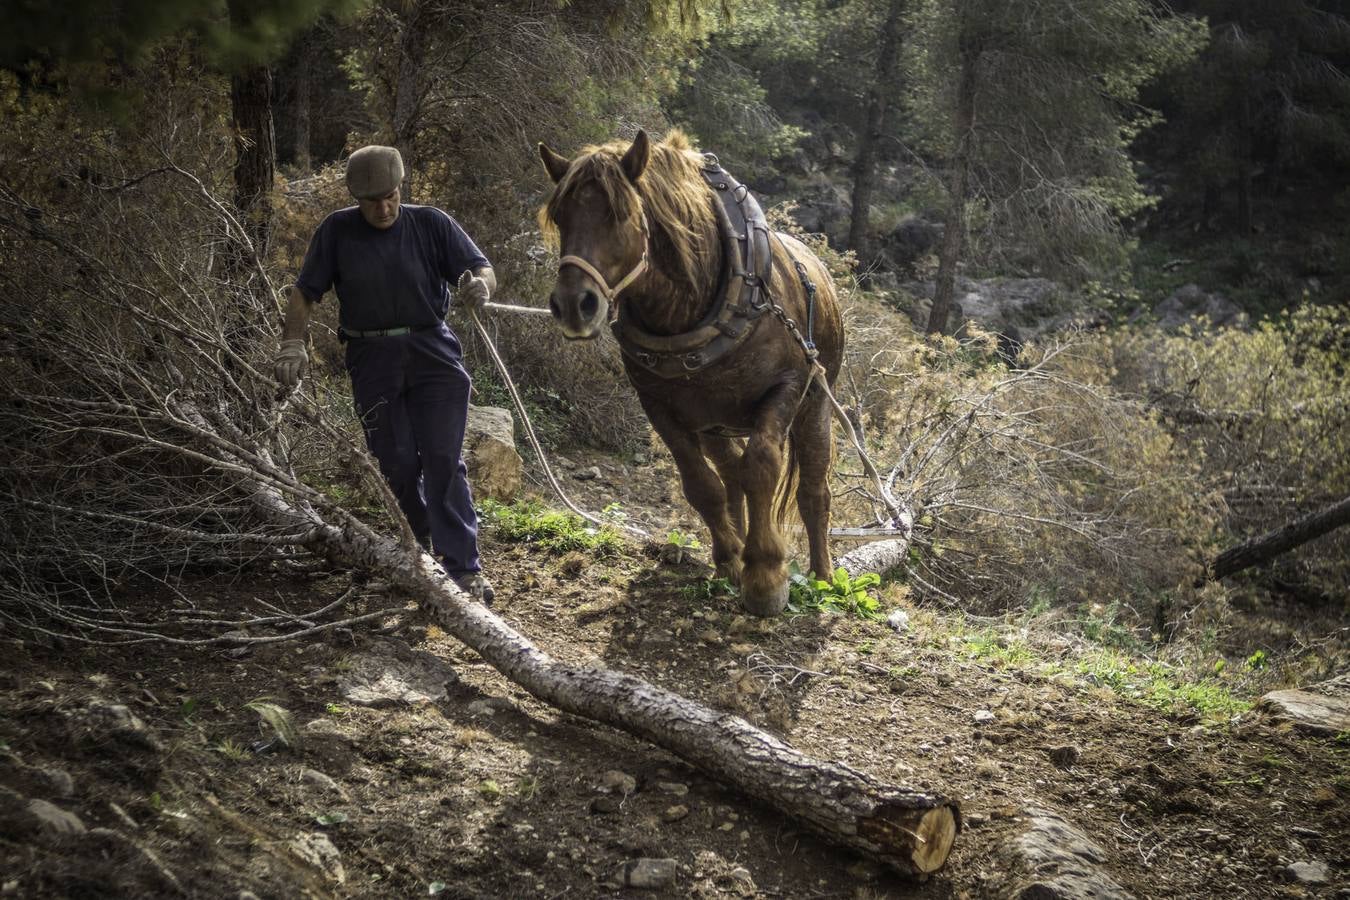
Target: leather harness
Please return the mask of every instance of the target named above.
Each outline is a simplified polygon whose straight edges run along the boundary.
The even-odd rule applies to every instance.
[[[773,308],[768,288],[772,267],[769,226],[761,207],[745,185],[738,182],[721,167],[715,155],[707,153],[701,171],[719,200],[715,207],[726,260],[714,308],[690,331],[675,335],[658,335],[645,331],[635,323],[627,304],[618,304],[618,315],[610,325],[623,353],[645,369],[665,379],[685,376],[709,367],[742,343],[751,334],[758,319]],[[806,278],[803,267],[796,266],[813,300],[814,288]]]

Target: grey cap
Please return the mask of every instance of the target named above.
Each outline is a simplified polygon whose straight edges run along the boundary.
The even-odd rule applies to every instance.
[[[379,199],[385,197],[401,184],[404,176],[404,167],[399,151],[394,147],[371,145],[355,151],[348,160],[346,172],[346,183],[350,193],[357,199]]]

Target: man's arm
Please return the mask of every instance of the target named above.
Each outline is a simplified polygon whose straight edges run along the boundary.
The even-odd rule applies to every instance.
[[[295,285],[289,285],[284,289],[288,294],[279,350],[276,358],[274,372],[277,381],[287,388],[294,388],[299,382],[301,374],[308,363],[308,354],[305,348],[305,337],[315,300],[310,299]]]
[[[304,341],[314,305],[317,301],[306,296],[298,286],[292,284],[286,287],[287,299],[281,336],[281,341],[294,340]]]

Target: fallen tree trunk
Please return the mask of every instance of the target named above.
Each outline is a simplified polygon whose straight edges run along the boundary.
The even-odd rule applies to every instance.
[[[328,523],[311,510],[295,508],[276,490],[259,484],[254,503],[273,521],[294,528],[298,517],[309,520],[308,545],[332,558],[386,579],[415,598],[443,629],[472,648],[503,675],[553,707],[614,727],[666,749],[716,779],[780,811],[827,841],[843,845],[906,874],[924,877],[943,868],[961,824],[956,802],[928,791],[888,784],[845,765],[813,759],[737,716],[711,709],[625,673],[565,663],[550,657],[488,609],[469,600],[425,555],[409,550],[352,519],[341,527]]]
[[[1210,566],[1210,575],[1213,580],[1218,580],[1251,567],[1265,563],[1322,535],[1350,523],[1350,495],[1334,504],[1304,516],[1282,527],[1246,541],[1219,554]]]
[[[845,568],[851,578],[856,578],[865,573],[875,573],[884,579],[904,566],[909,560],[910,539],[889,539],[865,544],[850,551],[837,559],[836,566]]]

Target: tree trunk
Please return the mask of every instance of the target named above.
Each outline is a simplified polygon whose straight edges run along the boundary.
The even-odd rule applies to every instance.
[[[405,174],[401,189],[403,202],[412,201],[411,177],[417,162],[416,137],[421,118],[423,82],[421,74],[427,50],[427,26],[422,2],[409,3],[401,17],[401,25],[398,37],[399,51],[391,124],[392,142],[403,157]]]
[[[315,32],[311,29],[302,34],[298,41],[296,64],[293,69],[294,158],[294,164],[303,173],[309,172],[312,166],[311,145],[311,111],[312,69],[315,59]]]
[[[961,52],[961,68],[958,89],[955,125],[956,147],[949,187],[948,207],[932,306],[926,329],[929,334],[947,332],[954,299],[956,274],[962,250],[965,225],[965,207],[968,199],[970,158],[975,118],[975,98],[979,52],[964,47]]]
[[[899,26],[905,0],[891,0],[878,49],[875,79],[869,92],[866,124],[860,136],[854,164],[851,218],[848,245],[861,259],[867,255],[868,213],[875,184],[877,147],[881,138],[897,68],[899,41]]]
[[[1322,535],[1350,523],[1350,495],[1334,504],[1300,518],[1291,523],[1228,549],[1218,555],[1211,566],[1211,578],[1217,580],[1251,567],[1265,563]]]
[[[1238,165],[1237,202],[1238,232],[1244,238],[1250,235],[1253,229],[1253,221],[1251,203],[1251,186],[1253,162],[1253,140],[1251,116],[1251,102],[1249,96],[1244,96],[1242,103],[1241,118],[1241,135]]]
[[[275,139],[272,114],[273,84],[271,72],[266,66],[253,66],[231,77],[231,99],[236,157],[233,171],[235,208],[240,212],[240,219],[259,258],[265,258],[271,223],[270,195],[275,171]]]
[[[403,547],[355,519],[333,525],[311,509],[294,505],[261,478],[251,486],[253,502],[265,518],[293,532],[302,520],[308,527],[307,545],[333,559],[387,580],[417,600],[442,628],[478,652],[491,666],[538,698],[563,711],[607,724],[664,748],[722,782],[782,812],[816,834],[908,874],[923,877],[942,868],[961,825],[957,802],[925,790],[889,784],[844,765],[813,759],[735,715],[711,709],[630,675],[596,667],[569,664],[551,658],[486,608],[470,600],[416,548]]]

